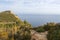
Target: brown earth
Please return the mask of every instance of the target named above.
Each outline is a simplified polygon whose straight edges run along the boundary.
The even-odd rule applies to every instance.
[[[47,33],[49,32],[45,31],[47,32],[43,32],[39,33],[33,30],[31,30],[31,37],[32,35],[31,40],[47,40]]]

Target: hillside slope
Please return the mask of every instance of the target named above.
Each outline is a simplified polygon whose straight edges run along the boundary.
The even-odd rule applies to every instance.
[[[0,12],[0,22],[15,22],[19,25],[24,23],[20,20],[22,19],[20,19],[10,11],[3,11],[5,12]]]
[[[0,22],[16,22],[17,27],[18,26],[25,25],[29,26],[27,25],[31,26],[28,22],[22,21],[19,17],[15,15],[10,11],[9,10],[7,11],[0,12]]]

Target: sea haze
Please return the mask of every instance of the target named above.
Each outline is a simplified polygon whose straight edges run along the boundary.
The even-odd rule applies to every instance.
[[[59,23],[60,21],[60,15],[46,15],[34,14],[16,14],[18,15],[20,19],[28,21],[33,27],[39,26],[50,22],[54,22]]]

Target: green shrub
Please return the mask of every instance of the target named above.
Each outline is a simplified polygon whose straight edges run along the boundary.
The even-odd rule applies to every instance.
[[[38,32],[44,32],[45,31],[43,27],[40,27],[35,30]]]
[[[16,31],[18,32],[14,35],[14,39],[17,40],[30,40],[31,38],[30,32],[29,28],[24,27],[22,26],[19,31]]]
[[[55,27],[48,31],[47,39],[50,40],[60,40],[60,31],[59,26],[55,26]]]

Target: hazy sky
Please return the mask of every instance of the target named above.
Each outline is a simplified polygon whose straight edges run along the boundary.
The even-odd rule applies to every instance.
[[[16,13],[39,13],[37,14],[41,13],[45,14],[49,13],[50,14],[51,13],[52,14],[56,13],[54,14],[59,14],[60,12],[60,0],[0,0],[0,11],[9,10],[11,10]]]

